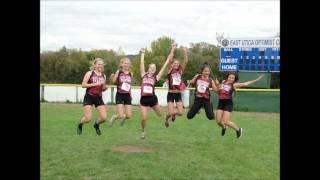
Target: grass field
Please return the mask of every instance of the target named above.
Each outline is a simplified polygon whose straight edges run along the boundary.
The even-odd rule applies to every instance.
[[[122,128],[117,121],[111,129],[105,124],[101,124],[102,136],[96,135],[92,122],[84,126],[82,135],[76,135],[76,125],[79,118],[82,114],[82,104],[61,104],[41,103],[41,172],[41,180],[54,180],[83,179],[87,180],[102,179],[106,180],[111,179],[202,179],[249,180],[253,179],[270,180],[279,179],[280,168],[279,164],[279,124],[279,113],[273,113],[234,112],[232,120],[245,130],[241,138],[237,139],[234,131],[228,128],[225,137],[220,137],[220,131],[215,122],[206,119],[203,110],[192,120],[188,120],[184,117],[178,117],[175,123],[171,123],[169,128],[165,129],[163,125],[163,118],[158,118],[153,112],[149,114],[149,120],[147,124],[145,141],[140,139],[140,115],[138,107],[133,107],[133,117]],[[139,145],[154,151],[149,153],[134,153],[114,152],[112,148],[118,145]],[[108,120],[115,111],[115,106],[108,106]],[[97,117],[96,111],[93,117]]]

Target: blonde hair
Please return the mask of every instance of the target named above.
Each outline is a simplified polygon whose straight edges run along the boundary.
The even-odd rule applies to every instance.
[[[103,59],[101,58],[95,58],[93,62],[92,63],[91,67],[90,68],[91,71],[94,70],[94,66],[98,61],[102,61],[103,63]],[[104,67],[103,70],[104,72]]]
[[[122,64],[126,61],[128,61],[130,63],[129,70],[131,73],[131,62],[129,58],[125,57],[123,58],[121,58],[120,61],[119,65],[119,69],[122,69]]]

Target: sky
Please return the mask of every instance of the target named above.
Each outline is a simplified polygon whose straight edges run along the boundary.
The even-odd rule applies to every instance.
[[[68,48],[73,48],[85,50],[98,49],[110,49],[117,50],[121,48],[125,54],[137,54],[140,48],[146,47],[150,48],[151,42],[162,36],[168,36],[174,39],[178,45],[190,47],[190,43],[205,42],[217,45],[216,34],[224,32],[225,36],[232,38],[248,38],[271,37],[276,35],[280,30],[280,0],[274,0],[254,1],[256,0],[220,1],[137,1],[131,0],[123,1],[105,1],[71,0],[67,1],[59,0],[40,0],[40,41],[41,51],[57,50],[64,46]]]

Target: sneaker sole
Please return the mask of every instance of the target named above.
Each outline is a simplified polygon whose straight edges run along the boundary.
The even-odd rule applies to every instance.
[[[79,127],[80,122],[81,124],[81,119],[80,117],[79,123],[77,125],[77,134],[80,135],[82,134],[82,128],[80,131]]]
[[[97,129],[99,128],[94,126],[95,130],[96,130],[96,134],[99,135],[101,135],[101,133],[100,129]]]
[[[224,136],[226,132],[222,133],[221,132],[221,136]],[[225,129],[225,131],[226,131],[226,130]]]
[[[166,126],[166,122],[164,125],[166,129],[167,128],[169,127],[169,122]]]
[[[239,135],[238,139],[242,137],[243,132],[243,128],[240,128],[240,137]]]
[[[77,134],[80,135],[82,134],[82,131],[77,128]]]
[[[174,115],[171,120],[172,120],[173,123],[176,119],[176,116]]]
[[[96,134],[100,136],[101,135],[101,131],[100,130],[96,130]]]

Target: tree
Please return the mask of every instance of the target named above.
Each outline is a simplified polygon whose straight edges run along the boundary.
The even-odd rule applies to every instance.
[[[202,65],[206,62],[210,65],[212,73],[215,76],[221,76],[222,73],[219,72],[219,47],[216,46],[205,42],[200,42],[198,43],[192,43],[191,42],[189,51],[190,51],[189,59],[189,63],[186,69],[185,76],[186,78],[190,79],[196,74],[201,73],[201,69]]]
[[[121,58],[126,56],[120,47],[118,51],[103,49],[96,49],[88,51],[83,51],[75,49],[68,49],[64,46],[57,51],[45,51],[40,54],[40,83],[73,83],[80,84],[84,75],[89,69],[94,59],[99,57],[103,59],[105,64],[104,72],[108,78],[113,73],[119,68],[119,63]],[[226,72],[220,72],[219,69],[220,48],[212,44],[210,44],[205,42],[189,43],[190,48],[187,48],[189,62],[185,70],[183,77],[184,81],[192,79],[194,75],[201,73],[201,68],[204,62],[206,62],[210,65],[213,76],[221,80],[225,78]],[[166,60],[171,48],[171,44],[175,41],[172,38],[164,36],[151,42],[149,50],[145,46],[145,68],[148,69],[148,65],[152,63],[156,64],[157,72],[159,71]],[[131,55],[132,68],[134,80],[134,85],[140,85],[141,81],[140,72],[140,56],[138,53],[139,49],[137,49],[137,55]],[[271,78],[271,88],[279,88],[280,80],[280,73],[272,73]],[[174,58],[178,60],[182,63],[183,59],[182,53],[180,51],[178,47],[174,53]],[[166,70],[163,76],[156,85],[161,87],[166,78]]]

